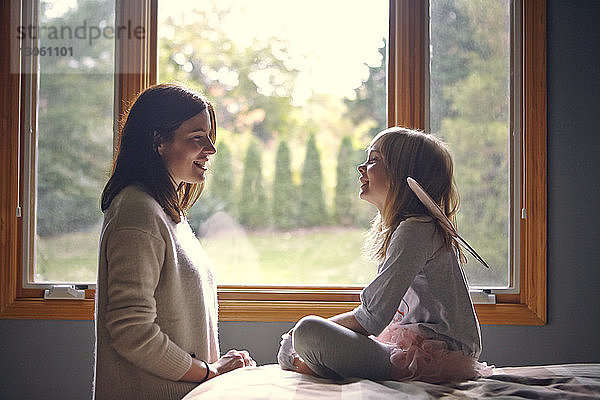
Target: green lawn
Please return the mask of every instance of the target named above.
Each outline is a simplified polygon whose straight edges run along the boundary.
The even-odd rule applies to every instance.
[[[75,233],[38,238],[37,242],[36,267],[36,281],[77,282],[94,282],[96,278],[99,236],[98,232],[86,233],[80,232]]]
[[[252,232],[224,235],[211,238],[203,238],[201,242],[212,260],[219,284],[297,284],[301,285],[346,284],[365,284],[375,276],[376,267],[360,255],[364,230],[353,228],[317,228],[283,233],[263,232]],[[97,262],[98,233],[78,233],[66,235],[39,238],[37,252],[38,280],[90,282],[95,281]]]
[[[361,250],[364,231],[359,229],[321,229],[301,230],[284,233],[252,233],[234,236],[229,235],[208,239],[203,239],[202,242],[214,265],[219,284],[298,284],[303,285],[326,284],[364,284],[374,277],[377,268],[361,256]]]

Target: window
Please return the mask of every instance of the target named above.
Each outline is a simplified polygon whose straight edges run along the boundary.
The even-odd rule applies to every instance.
[[[520,137],[522,152],[519,165],[520,190],[515,189],[520,195],[520,207],[528,213],[513,229],[518,230],[519,243],[514,247],[518,250],[519,274],[513,278],[520,281],[518,294],[496,294],[497,305],[479,304],[475,306],[481,323],[506,324],[542,324],[546,322],[546,103],[545,76],[545,1],[514,1],[511,31],[520,40],[513,40],[512,50],[520,49],[510,68],[514,68],[517,77],[512,89],[516,99],[510,112],[517,114],[511,118],[515,123],[514,130]],[[390,80],[396,87],[389,97],[388,119],[391,123],[426,129],[429,122],[428,107],[430,82],[428,72],[423,66],[428,64],[429,46],[426,45],[429,29],[427,22],[428,11],[425,2],[404,0],[392,2],[390,26],[399,26],[390,37],[390,48],[396,50],[390,61]]]
[[[482,323],[538,324],[545,322],[546,315],[545,292],[545,238],[546,228],[545,195],[545,57],[537,57],[545,52],[545,2],[526,2],[515,8],[517,25],[522,21],[523,30],[522,57],[514,66],[522,72],[522,82],[517,82],[515,86],[522,89],[521,104],[515,110],[520,116],[520,134],[523,139],[523,159],[522,192],[519,198],[527,212],[527,219],[520,220],[520,270],[519,279],[521,284],[519,294],[497,294],[498,305],[477,305],[477,312]],[[426,129],[429,123],[428,107],[430,79],[426,67],[428,63],[428,6],[421,1],[393,0],[390,4],[389,60],[387,69],[389,85],[387,118],[390,125],[397,124]],[[359,286],[329,287],[290,287],[268,284],[259,287],[223,286],[219,288],[220,314],[222,320],[294,320],[308,312],[329,315],[351,309],[358,299]],[[3,219],[10,222],[2,232],[2,244],[9,251],[3,252],[2,268],[2,314],[8,317],[36,316],[45,317],[90,318],[94,304],[86,300],[86,305],[73,301],[60,303],[60,307],[35,299],[40,297],[39,291],[20,288],[18,261],[20,219],[15,219],[14,211],[19,201],[16,181],[15,155],[3,153],[1,182],[8,195],[3,200]],[[140,89],[156,81],[156,2],[150,1],[134,5],[118,4],[116,25],[128,18],[144,27],[148,27],[148,37],[141,41],[117,41],[116,69],[127,67],[129,73],[116,75],[115,84],[117,112]],[[17,133],[19,102],[3,100],[2,104],[7,126]],[[189,49],[180,48],[181,56],[173,57],[171,65],[189,69],[185,55]],[[217,80],[224,83],[236,78],[229,70],[207,71],[217,74]],[[17,134],[3,138],[3,148],[16,148]],[[24,87],[15,73],[6,78],[8,85]],[[267,90],[270,77],[255,75],[256,81],[262,79]],[[2,15],[4,22],[13,10],[4,6]],[[10,44],[15,48],[15,37],[7,34]],[[246,117],[260,119],[261,115],[254,114]],[[163,65],[162,46],[158,54]],[[132,64],[130,60],[142,60]],[[8,68],[3,60],[2,68]]]
[[[3,214],[2,239],[2,300],[0,310],[3,316],[11,318],[59,318],[88,319],[93,316],[93,290],[85,290],[85,300],[43,300],[44,290],[31,279],[38,277],[38,283],[52,283],[63,280],[90,281],[90,276],[46,277],[31,268],[25,271],[19,265],[24,258],[32,265],[36,255],[42,259],[39,266],[43,268],[43,256],[60,254],[56,249],[62,242],[53,242],[49,247],[39,235],[40,221],[47,210],[60,211],[64,217],[71,217],[85,233],[85,223],[98,223],[90,213],[84,218],[51,205],[57,196],[51,196],[49,208],[41,200],[41,188],[57,189],[56,182],[50,182],[62,173],[69,175],[66,193],[58,193],[65,200],[70,200],[68,190],[83,191],[91,188],[96,191],[90,206],[98,204],[98,195],[110,170],[110,156],[112,144],[113,115],[121,115],[129,99],[155,79],[155,52],[149,44],[153,37],[152,2],[113,2],[108,0],[98,3],[70,1],[46,2],[14,0],[3,5],[2,12],[6,45],[10,57],[3,58],[2,71],[3,87],[12,88],[16,96],[2,102],[3,127],[13,135],[3,135],[2,170],[8,173],[2,178],[3,212],[10,209],[10,217]],[[47,146],[37,135],[49,127],[43,126],[37,131],[35,111],[40,118],[54,116],[51,129],[58,128],[52,141],[61,135],[72,133],[67,139],[55,140],[56,146]],[[80,151],[48,160],[49,164],[60,164],[58,173],[54,170],[46,183],[39,163],[43,157],[57,150],[64,152],[72,148]],[[76,247],[90,246],[86,252],[91,258],[87,270],[94,271],[97,255],[97,237],[78,243]],[[79,162],[92,161],[95,165],[73,167],[71,163],[79,156],[78,152],[86,153]],[[55,229],[69,228],[59,223],[50,224]],[[86,89],[88,83],[94,85],[94,90]],[[78,89],[69,95],[62,95],[72,89]],[[76,103],[85,97],[85,105]],[[94,176],[93,167],[102,176]],[[37,165],[37,175],[30,172]],[[60,116],[60,112],[77,114]],[[51,218],[56,216],[56,212],[49,212]],[[79,143],[83,135],[87,140]],[[117,101],[112,103],[112,93]],[[69,126],[74,121],[79,125]]]
[[[429,130],[443,137],[449,144],[454,157],[455,178],[460,194],[461,204],[457,223],[462,236],[482,255],[490,266],[489,270],[484,268],[468,253],[468,262],[464,267],[470,287],[491,289],[510,288],[512,281],[510,246],[515,240],[511,236],[511,221],[514,199],[510,196],[509,183],[514,182],[518,188],[519,174],[510,179],[511,162],[520,158],[519,135],[512,136],[511,131],[520,132],[511,119],[511,106],[518,91],[511,91],[511,32],[511,0],[487,1],[435,0],[430,2],[430,29]],[[518,262],[513,265],[518,272]],[[514,76],[518,78],[518,69]]]
[[[102,220],[102,214],[98,208],[98,197],[110,171],[113,130],[113,101],[114,41],[111,37],[114,31],[114,2],[108,1],[94,3],[78,1],[49,2],[41,1],[38,8],[24,14],[28,21],[17,28],[23,42],[24,58],[32,69],[23,82],[25,92],[23,99],[28,111],[24,117],[24,131],[21,163],[24,172],[21,196],[24,204],[32,205],[22,207],[24,253],[24,287],[64,282],[93,283],[96,279],[97,250],[99,235],[98,227]]]
[[[361,287],[374,277],[375,267],[361,253],[363,236],[374,214],[375,208],[357,198],[358,176],[356,166],[364,160],[366,145],[376,132],[386,126],[385,103],[388,5],[387,0],[372,1],[367,10],[362,1],[253,1],[209,1],[191,3],[182,0],[159,3],[158,23],[159,57],[159,82],[177,81],[203,91],[215,105],[218,124],[217,153],[212,162],[213,176],[209,175],[205,192],[189,214],[190,221],[215,266],[219,283],[223,285],[291,285],[310,286],[314,284]],[[361,20],[361,29],[357,31],[355,22]],[[312,29],[305,29],[309,20]]]

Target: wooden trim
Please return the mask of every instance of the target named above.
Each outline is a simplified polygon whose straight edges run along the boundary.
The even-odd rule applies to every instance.
[[[352,310],[359,305],[359,302],[345,302],[307,301],[303,302],[297,301],[265,301],[219,300],[219,321],[228,321],[274,322],[279,321],[296,321],[306,315],[315,314],[325,318]],[[475,308],[479,321],[483,325],[540,325],[540,319],[524,304],[497,304],[493,305],[483,304],[476,304]]]
[[[262,322],[275,321],[296,321],[306,315],[319,315],[326,318],[351,310],[359,304],[358,302],[344,302],[308,301],[304,302],[292,301],[246,301],[226,300],[219,302],[219,321],[258,321]]]
[[[29,176],[26,171],[31,171],[36,167],[37,153],[37,146],[32,145],[37,142],[37,108],[32,105],[37,104],[38,86],[38,70],[39,56],[34,56],[29,58],[15,57],[15,63],[19,63],[21,70],[20,110],[19,145],[19,154],[20,158],[18,174],[19,184],[19,199],[22,209],[22,215],[17,221],[17,251],[18,261],[16,296],[18,298],[23,297],[23,288],[20,282],[25,282],[23,275],[24,252],[27,251],[27,260],[35,260],[35,247],[31,244],[35,237],[35,232],[28,232],[27,243],[24,234],[27,226],[35,226],[35,214],[28,211],[36,208],[37,198],[35,187],[35,177]],[[38,25],[38,13],[39,3],[33,1],[33,5],[22,3],[21,25]],[[20,47],[36,47],[40,44],[36,38],[28,37],[20,40]],[[32,262],[28,265],[30,277],[34,270],[34,266]],[[22,99],[27,99],[27,104],[24,104]],[[39,298],[43,292],[39,291]]]
[[[18,174],[19,147],[20,111],[19,94],[21,90],[21,84],[20,73],[14,73],[20,70],[19,51],[20,44],[17,36],[11,33],[11,27],[16,26],[20,23],[21,13],[21,2],[13,1],[0,2],[0,47],[5,52],[10,51],[9,55],[4,53],[0,58],[0,87],[3,94],[0,98],[0,186],[2,194],[0,198],[0,314],[1,317],[14,302],[18,283],[16,273],[20,264],[18,260],[18,231],[16,211],[19,204],[18,193],[19,185]]]
[[[2,92],[13,95],[0,98],[1,125],[0,182],[2,193],[0,200],[0,318],[71,319],[93,319],[94,305],[94,291],[86,290],[86,300],[43,300],[43,289],[23,289],[22,284],[21,256],[22,251],[22,222],[16,216],[16,207],[18,203],[20,169],[18,165],[18,154],[20,142],[18,133],[22,126],[22,79],[27,79],[25,75],[16,73],[21,62],[19,49],[20,45],[18,35],[12,29],[20,24],[22,11],[25,7],[22,0],[0,2],[0,31],[3,51],[7,52],[8,57],[0,57],[0,83]],[[157,74],[157,0],[132,1],[118,0],[116,4],[116,25],[125,27],[129,21],[133,27],[144,27],[145,33],[144,38],[124,38],[117,42],[116,49],[115,115],[119,116],[140,91],[156,82]]]
[[[303,302],[310,301],[339,302],[358,302],[362,287],[314,287],[276,286],[243,286],[231,285],[229,286],[219,286],[218,295],[219,302],[224,301],[294,301]]]
[[[418,0],[390,0],[390,18],[388,72],[388,126],[401,126],[414,129],[427,130],[428,101],[429,29],[428,23],[429,5],[428,1]]]
[[[136,27],[144,27],[144,39],[123,37],[116,40],[115,49],[115,120],[114,131],[116,140],[121,120],[137,97],[146,88],[156,83],[157,79],[157,55],[158,49],[157,36],[158,6],[156,0],[132,1],[126,0],[116,0],[116,26],[126,26],[130,23]]]
[[[547,320],[547,138],[546,69],[546,0],[523,0],[523,49],[522,136],[524,143],[524,156],[523,177],[525,181],[522,206],[527,210],[527,218],[521,220],[521,253],[520,266],[521,276],[520,299],[522,304],[526,304],[530,313],[537,318],[539,324],[545,324]]]

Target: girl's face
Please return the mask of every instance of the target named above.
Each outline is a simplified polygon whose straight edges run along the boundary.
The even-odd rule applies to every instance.
[[[389,181],[384,163],[382,158],[382,154],[378,151],[376,145],[369,148],[367,159],[364,163],[359,165],[357,168],[360,174],[360,183],[361,183],[359,195],[360,198],[369,202],[376,206],[380,212],[382,212],[389,188]]]
[[[183,182],[192,184],[197,183],[202,183],[205,179],[205,173],[207,169],[207,163],[210,155],[216,154],[216,149],[209,136],[211,129],[210,119],[208,109],[206,109],[189,119],[183,122],[173,135],[173,139],[171,142],[161,141],[158,146],[158,151],[162,158],[168,171],[177,185]]]

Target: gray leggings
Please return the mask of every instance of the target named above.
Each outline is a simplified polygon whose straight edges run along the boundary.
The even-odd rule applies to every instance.
[[[318,316],[308,316],[300,320],[296,325],[293,332],[293,341],[294,349],[312,370],[322,377],[334,379],[341,379],[349,377],[359,377],[378,381],[390,379],[390,371],[391,367],[390,358],[391,347]]]

